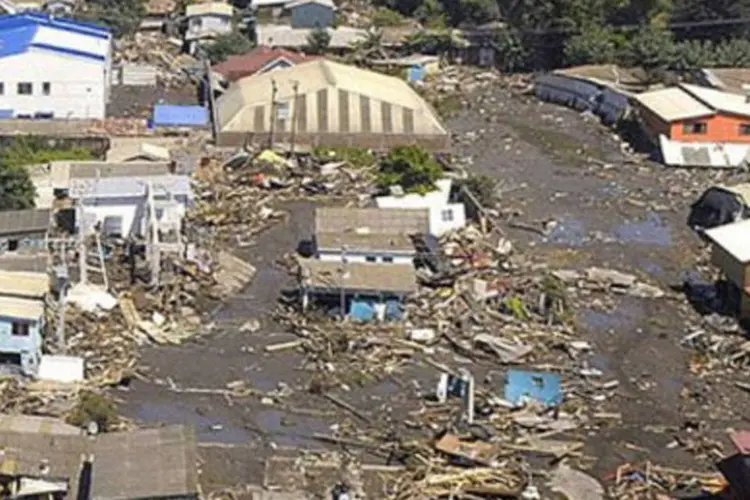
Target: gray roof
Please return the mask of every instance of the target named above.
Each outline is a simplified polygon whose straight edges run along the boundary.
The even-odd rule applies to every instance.
[[[48,270],[50,257],[47,251],[43,250],[35,253],[26,253],[16,252],[0,255],[0,270],[11,272],[37,272],[42,273]]]
[[[40,232],[45,232],[49,230],[51,219],[51,210],[45,209],[32,209],[28,210],[0,211],[0,235]]]
[[[354,262],[345,264],[338,262],[323,261],[315,259],[301,259],[300,264],[300,284],[308,289],[320,291],[332,291],[339,290],[343,287],[345,291],[367,293],[388,292],[402,294],[407,294],[416,291],[417,285],[415,268],[411,264],[375,263],[358,263]]]
[[[79,179],[71,179],[69,196],[74,199],[83,197],[102,198],[135,197],[144,196],[149,182],[153,188],[156,195],[169,193],[174,196],[193,196],[189,177],[184,175],[163,175],[161,176],[126,177],[118,177]]]
[[[0,472],[9,475],[67,479],[69,483],[69,497],[76,496],[83,455],[94,455],[92,497],[110,500],[183,496],[195,496],[197,492],[196,442],[194,431],[186,426],[170,426],[164,428],[105,434],[96,437],[44,434],[28,432],[15,432],[0,430]],[[45,474],[40,473],[44,464],[50,470]]]
[[[390,209],[368,208],[323,207],[315,210],[315,238],[318,249],[339,250],[345,246],[347,250],[359,251],[414,252],[414,247],[408,235],[429,232],[429,213],[427,209]]]
[[[147,161],[137,162],[108,162],[94,161],[76,162],[60,161],[58,162],[51,162],[50,166],[52,183],[54,188],[63,189],[68,188],[72,179],[102,178],[117,177],[132,177],[161,176],[169,174],[171,166],[169,162],[151,162]]]

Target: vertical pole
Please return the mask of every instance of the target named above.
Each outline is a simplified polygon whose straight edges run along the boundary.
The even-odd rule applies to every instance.
[[[291,144],[290,153],[293,157],[295,151],[296,129],[297,126],[296,121],[297,116],[298,94],[299,82],[294,80],[293,85],[293,89],[294,95],[292,119],[291,128]]]
[[[273,78],[272,81],[272,90],[271,113],[271,119],[269,132],[269,148],[273,148],[274,145],[276,120],[276,98],[278,89],[276,82]]]
[[[347,257],[346,253],[347,249],[346,244],[341,247],[342,253],[341,280],[340,287],[340,302],[341,316],[343,320],[346,316],[346,312],[345,308],[346,304],[345,291],[344,281],[346,277],[346,271]]]
[[[78,240],[80,283],[83,284],[88,284],[87,253],[86,236],[85,234],[86,230],[84,218],[84,211],[81,205],[84,203],[84,199],[79,200],[79,206],[77,210],[79,217],[79,223]]]
[[[209,107],[210,115],[212,123],[211,127],[214,143],[218,140],[219,131],[218,128],[218,112],[214,98],[213,83],[213,74],[210,65],[210,61],[206,58],[204,58],[204,66],[206,74],[206,85],[208,86],[207,93],[207,103]]]

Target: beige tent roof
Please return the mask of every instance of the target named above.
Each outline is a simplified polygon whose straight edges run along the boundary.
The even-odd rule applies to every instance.
[[[294,101],[295,92],[292,82],[298,82],[297,95],[308,94],[331,88],[365,97],[414,111],[415,120],[430,120],[430,128],[435,130],[435,135],[449,134],[430,105],[412,88],[403,80],[371,71],[326,60],[317,60],[278,70],[248,77],[235,82],[218,102],[219,129],[223,132],[239,132],[253,129],[254,120],[253,107],[268,105],[272,101],[273,85],[275,81],[277,87],[276,102]]]

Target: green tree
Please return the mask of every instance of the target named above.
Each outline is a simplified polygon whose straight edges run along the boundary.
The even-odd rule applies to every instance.
[[[309,54],[318,55],[324,54],[327,50],[331,41],[331,35],[325,28],[317,27],[310,32],[306,41],[306,50]]]
[[[26,168],[16,165],[12,165],[0,164],[0,210],[18,210],[32,208],[34,207],[35,189],[28,172]]]
[[[405,146],[392,149],[382,162],[378,179],[378,184],[384,188],[396,185],[400,185],[406,192],[423,194],[436,188],[435,182],[443,176],[443,170],[433,157],[423,148],[416,146]]]
[[[245,35],[238,32],[234,31],[226,34],[217,35],[213,42],[203,49],[207,58],[214,64],[225,60],[232,55],[245,53],[251,50],[254,46],[251,40]]]
[[[621,61],[630,66],[641,66],[646,72],[648,77],[653,81],[659,80],[665,70],[674,67],[676,47],[672,33],[666,29],[650,26],[646,26],[633,34],[626,45],[621,55]]]
[[[589,26],[580,33],[568,39],[565,43],[564,53],[566,64],[572,65],[587,64],[603,64],[615,62],[625,42],[625,38],[610,28],[601,26]]]
[[[146,12],[145,5],[143,0],[88,0],[80,4],[81,6],[74,17],[106,26],[112,29],[114,36],[119,37],[129,35],[135,32]]]

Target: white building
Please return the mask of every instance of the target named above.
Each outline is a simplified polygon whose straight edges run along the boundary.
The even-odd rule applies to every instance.
[[[207,2],[203,3],[194,3],[186,6],[187,30],[185,35],[185,39],[189,44],[189,52],[194,53],[201,40],[211,40],[217,35],[230,33],[232,30],[232,21],[234,10],[231,4],[223,2]]]
[[[90,24],[56,18],[47,14],[25,13],[0,17],[0,116],[4,118],[19,117],[100,119],[105,117],[105,110],[108,99],[111,67],[111,32],[107,29]]]
[[[182,175],[164,175],[160,176],[128,177],[110,177],[94,179],[72,179],[68,197],[77,203],[78,213],[76,222],[77,230],[89,233],[98,225],[105,235],[122,237],[137,236],[146,236],[149,217],[149,196],[153,199],[155,217],[161,229],[165,231],[179,231],[182,220],[193,197],[189,177]]]
[[[450,203],[450,195],[452,183],[451,179],[442,179],[436,182],[438,189],[423,195],[417,194],[396,195],[376,197],[375,201],[378,208],[387,209],[427,209],[429,213],[429,234],[439,237],[450,231],[463,227],[466,223],[465,206],[461,203]]]
[[[330,262],[346,262],[412,264],[417,251],[409,236],[417,234],[425,234],[428,230],[428,210],[383,210],[376,208],[358,208],[327,207],[315,209],[315,255],[320,260]]]

